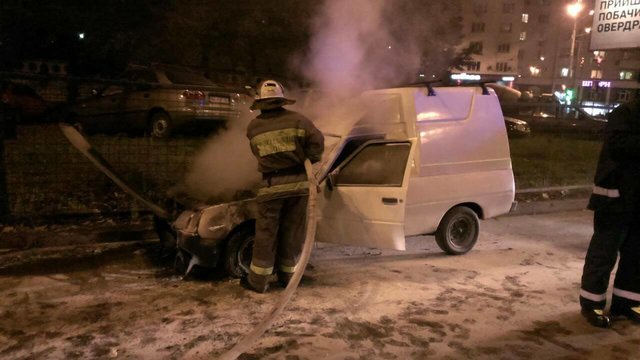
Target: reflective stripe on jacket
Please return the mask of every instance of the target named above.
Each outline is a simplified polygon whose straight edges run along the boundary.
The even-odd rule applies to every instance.
[[[324,147],[324,138],[321,132],[305,117],[300,114],[280,107],[275,109],[267,110],[262,110],[261,115],[252,120],[247,129],[247,136],[250,141],[252,152],[257,158],[259,171],[263,173],[263,184],[258,193],[259,201],[292,196],[300,196],[308,194],[308,184],[304,170],[304,161],[307,157],[313,162],[320,161]]]
[[[251,148],[258,161],[258,170],[263,173],[268,173],[303,165],[305,159],[309,158],[312,162],[320,161],[324,148],[324,138],[321,132],[305,117],[298,113],[282,108],[277,108],[270,110],[263,110],[259,116],[252,120],[247,129],[247,136],[250,140]]]

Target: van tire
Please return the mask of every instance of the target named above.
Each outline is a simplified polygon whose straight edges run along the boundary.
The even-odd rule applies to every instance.
[[[223,262],[224,269],[231,277],[239,278],[244,276],[248,273],[251,261],[253,246],[255,235],[255,228],[252,226],[244,226],[231,235],[225,247]]]
[[[153,114],[149,122],[149,132],[153,138],[165,139],[170,137],[172,131],[171,118],[165,111],[160,111]]]
[[[480,232],[480,226],[477,214],[470,208],[463,206],[456,206],[447,212],[444,216],[439,225],[435,235],[437,245],[446,253],[452,255],[461,255],[470,251],[476,243]]]

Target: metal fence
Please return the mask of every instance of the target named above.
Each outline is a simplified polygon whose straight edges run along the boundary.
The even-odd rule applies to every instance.
[[[46,112],[29,118],[22,116],[29,111],[4,105],[0,110],[3,132],[0,141],[0,216],[17,218],[89,213],[110,214],[138,209],[138,204],[120,190],[73,147],[62,134],[56,122],[69,120],[71,105],[93,97],[105,102],[95,101],[104,113],[115,112],[120,103],[105,93],[96,95],[94,89],[106,90],[113,85],[128,87],[117,94],[129,94],[132,85],[143,85],[143,89],[162,88],[156,83],[97,81],[64,81],[60,79],[0,79],[0,81],[19,83],[31,87],[46,104]],[[503,109],[507,117],[526,121],[523,125],[505,120],[509,133],[512,159],[517,189],[589,184],[592,179],[601,145],[601,133],[605,123],[602,119],[586,115],[578,108],[555,108],[547,103],[529,103]],[[153,199],[162,199],[168,189],[181,181],[194,156],[207,140],[200,132],[179,134],[163,139],[154,138],[148,131],[131,132],[123,131],[105,132],[99,131],[89,137],[91,142],[126,180],[132,183]],[[186,87],[184,95],[194,95],[193,101],[225,101],[214,92]],[[188,90],[202,93],[187,93]]]

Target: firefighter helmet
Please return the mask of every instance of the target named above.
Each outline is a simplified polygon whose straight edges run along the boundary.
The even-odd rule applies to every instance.
[[[272,80],[265,80],[258,85],[254,102],[251,108],[252,110],[259,109],[264,109],[268,107],[277,107],[285,105],[289,105],[295,103],[295,100],[287,99],[284,94],[284,88],[278,81]]]

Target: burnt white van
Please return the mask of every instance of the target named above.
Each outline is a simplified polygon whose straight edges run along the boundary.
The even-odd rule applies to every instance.
[[[483,85],[476,87],[432,87],[428,85],[369,91],[361,95],[360,104],[365,110],[353,119],[335,119],[326,127],[319,126],[325,135],[325,153],[322,161],[314,166],[321,190],[317,200],[316,215],[318,220],[316,240],[320,242],[404,250],[406,236],[434,233],[438,246],[448,254],[459,255],[470,251],[477,241],[480,229],[479,221],[509,212],[513,204],[515,189],[506,129],[498,99],[494,91]],[[166,247],[177,248],[176,263],[180,271],[188,271],[195,265],[210,267],[222,266],[230,275],[240,276],[248,271],[255,229],[255,198],[250,196],[243,200],[217,204],[190,204],[175,216],[156,205],[146,202],[157,215],[156,228]],[[73,128],[63,126],[63,131],[80,150],[127,191],[141,199],[139,195],[125,185],[90,145],[78,137]]]
[[[333,161],[319,179],[325,178],[318,204],[318,241],[404,250],[406,235],[434,234],[440,248],[450,254],[464,254],[476,244],[479,232],[479,219],[486,219],[510,212],[513,203],[515,188],[506,129],[499,103],[494,91],[483,87],[444,87],[431,89],[415,87],[376,90],[363,94],[370,109],[363,119],[337,147],[337,154],[329,157]]]

